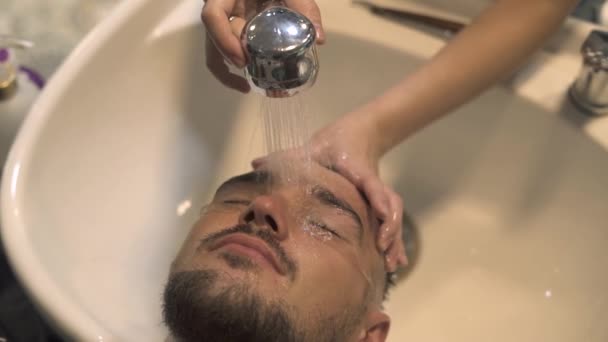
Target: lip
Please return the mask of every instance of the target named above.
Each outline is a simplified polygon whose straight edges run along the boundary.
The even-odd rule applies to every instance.
[[[231,244],[235,244],[253,250],[263,257],[270,265],[272,265],[276,272],[282,275],[286,274],[285,270],[278,261],[276,256],[270,249],[264,241],[241,233],[234,233],[222,239],[210,249],[213,251]]]

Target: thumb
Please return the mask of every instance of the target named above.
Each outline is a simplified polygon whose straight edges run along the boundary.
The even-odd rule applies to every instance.
[[[254,159],[251,163],[252,168],[257,170],[259,168],[265,164],[266,164],[268,160],[268,156],[262,156],[264,157],[259,157]]]

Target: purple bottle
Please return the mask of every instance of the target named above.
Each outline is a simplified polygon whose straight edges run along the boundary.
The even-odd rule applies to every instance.
[[[8,38],[0,36],[0,166],[3,166],[7,155],[24,118],[43,87],[44,81],[40,75],[33,70],[24,66],[19,65],[15,53],[17,49],[21,50],[33,46],[29,42]]]

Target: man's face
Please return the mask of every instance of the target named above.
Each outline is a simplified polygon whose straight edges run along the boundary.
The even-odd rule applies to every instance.
[[[366,328],[365,317],[372,309],[377,310],[381,301],[385,276],[382,259],[375,246],[375,236],[378,225],[364,199],[352,184],[337,174],[313,163],[296,181],[286,181],[277,176],[271,168],[234,177],[221,186],[192,229],[173,264],[165,295],[165,318],[172,332],[183,339],[214,340],[209,336],[220,336],[230,330],[234,335],[224,335],[223,340],[292,340],[329,341],[356,340]]]

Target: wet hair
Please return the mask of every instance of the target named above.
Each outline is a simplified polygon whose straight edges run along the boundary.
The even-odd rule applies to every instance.
[[[389,291],[395,286],[396,282],[396,276],[395,272],[387,272],[386,274],[384,288],[383,297],[383,301],[386,301],[388,298]]]

